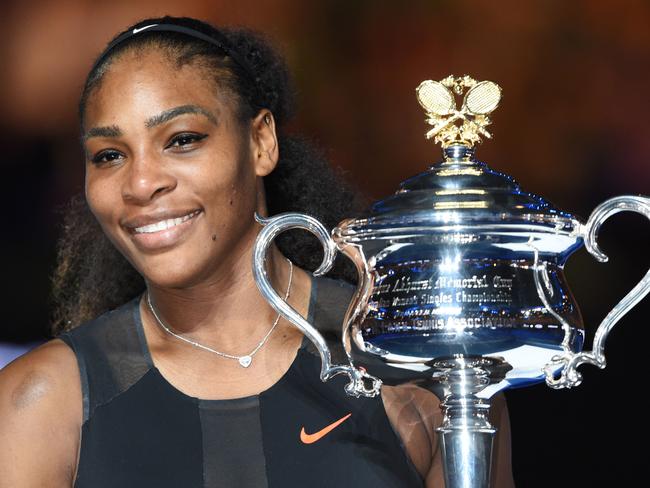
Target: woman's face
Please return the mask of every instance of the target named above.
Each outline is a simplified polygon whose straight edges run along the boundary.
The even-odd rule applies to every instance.
[[[272,125],[262,123],[262,114],[244,125],[237,120],[235,103],[227,91],[219,90],[201,68],[190,64],[178,69],[162,52],[151,49],[143,52],[127,52],[113,61],[98,87],[91,93],[86,106],[84,129],[84,144],[86,155],[86,196],[90,207],[109,239],[149,282],[158,286],[187,287],[209,280],[245,256],[255,236],[254,210],[264,209],[260,178],[272,170],[277,160],[277,149]]]

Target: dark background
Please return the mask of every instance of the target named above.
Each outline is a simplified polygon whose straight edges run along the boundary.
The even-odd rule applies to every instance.
[[[440,80],[451,73],[496,81],[503,89],[504,99],[493,117],[493,139],[478,148],[478,156],[495,169],[514,175],[525,190],[543,195],[559,208],[586,218],[598,203],[618,194],[650,194],[650,143],[648,122],[650,74],[650,3],[642,1],[382,1],[378,0],[178,1],[12,1],[3,1],[0,53],[0,164],[5,178],[0,202],[3,210],[3,317],[0,340],[18,342],[46,339],[48,331],[48,293],[60,217],[55,209],[84,188],[82,158],[77,139],[76,101],[89,65],[112,35],[140,18],[165,14],[197,16],[219,24],[247,25],[267,33],[286,55],[295,77],[301,106],[294,128],[317,141],[363,193],[375,200],[394,191],[400,181],[439,159],[439,150],[425,138],[424,115],[414,97],[414,88],[424,79]],[[543,385],[507,392],[512,424],[513,467],[518,487],[557,486],[630,486],[645,475],[648,427],[644,420],[645,356],[650,299],[645,300],[624,318],[608,337],[606,370],[583,366],[584,384],[570,391],[553,391]],[[565,273],[584,315],[589,347],[598,322],[642,276],[650,264],[647,250],[650,236],[650,224],[641,216],[620,214],[604,225],[600,241],[611,262],[599,265],[583,248],[570,259]]]

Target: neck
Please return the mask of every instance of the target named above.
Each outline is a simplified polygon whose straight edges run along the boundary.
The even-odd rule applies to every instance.
[[[252,247],[248,251],[231,257],[208,281],[183,289],[165,289],[149,284],[148,293],[158,316],[164,324],[178,334],[205,345],[229,354],[240,355],[248,354],[270,328],[277,317],[277,313],[272,309],[261,295],[254,281],[251,267]],[[289,286],[290,265],[274,245],[267,257],[269,278],[280,295],[284,296]],[[303,302],[305,293],[304,287],[306,275],[295,268],[289,301],[298,309]],[[156,321],[152,314],[150,318]],[[161,334],[167,334],[161,329]]]

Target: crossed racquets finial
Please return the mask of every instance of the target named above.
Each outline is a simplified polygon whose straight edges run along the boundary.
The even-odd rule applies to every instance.
[[[488,115],[497,108],[501,97],[501,88],[496,83],[489,81],[478,82],[469,76],[457,77],[452,75],[440,81],[425,80],[416,89],[417,98],[422,107],[427,111],[427,123],[433,126],[426,134],[427,139],[435,138],[435,142],[440,143],[445,147],[454,144],[461,144],[471,146],[481,141],[481,136],[491,139],[491,134],[485,129],[491,122]],[[466,91],[460,111],[457,108],[455,95],[461,96]]]

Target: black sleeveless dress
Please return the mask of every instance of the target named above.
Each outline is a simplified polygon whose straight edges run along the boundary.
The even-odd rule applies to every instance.
[[[154,487],[159,488],[255,488],[320,487],[335,488],[358,487],[388,488],[423,487],[423,481],[411,464],[389,422],[380,398],[350,398],[344,393],[345,377],[337,377],[325,383],[319,380],[320,359],[305,340],[288,372],[276,384],[258,395],[230,400],[203,400],[188,396],[169,384],[153,364],[143,332],[138,298],[59,337],[75,351],[81,374],[84,418],[76,488]],[[349,285],[325,278],[313,278],[308,318],[327,336],[332,337],[339,330],[352,290]],[[309,436],[306,444],[301,438],[302,428]]]

